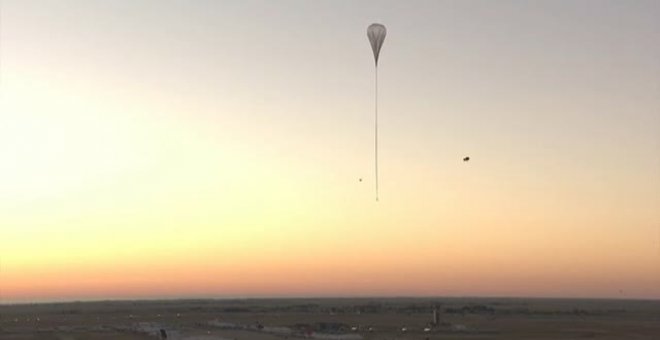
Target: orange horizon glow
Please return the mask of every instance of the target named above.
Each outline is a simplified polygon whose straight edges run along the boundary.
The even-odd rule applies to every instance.
[[[345,6],[333,1],[264,3],[248,2],[187,3],[65,1],[45,4],[28,1],[0,3],[0,303],[129,298],[313,296],[491,296],[631,298],[660,299],[660,60],[658,6],[604,1],[596,10],[583,4],[484,2],[480,11],[467,3],[415,2],[380,3],[377,19],[371,2]],[[366,36],[366,26],[376,20],[388,25],[388,33],[379,60],[380,202],[374,202],[373,155],[373,59]]]

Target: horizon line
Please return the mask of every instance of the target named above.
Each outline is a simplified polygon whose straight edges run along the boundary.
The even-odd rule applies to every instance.
[[[194,301],[214,301],[263,300],[330,300],[335,299],[339,300],[344,299],[482,299],[543,300],[583,300],[587,301],[591,300],[600,301],[608,300],[613,301],[633,301],[660,302],[660,298],[654,297],[584,297],[540,296],[512,296],[504,295],[498,296],[480,295],[458,295],[454,296],[448,295],[356,295],[313,295],[305,296],[301,295],[281,296],[240,296],[218,297],[196,297],[192,296],[186,297],[154,297],[132,298],[78,299],[49,300],[25,302],[10,302],[0,301],[0,306],[43,305],[70,304],[117,303],[142,302],[171,302]]]

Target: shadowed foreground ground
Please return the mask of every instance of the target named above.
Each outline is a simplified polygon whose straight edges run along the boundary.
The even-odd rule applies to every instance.
[[[63,340],[84,339],[158,339],[163,328],[170,339],[210,340],[229,339],[251,339],[255,340],[308,338],[325,339],[594,339],[660,339],[660,301],[539,299],[419,298],[375,299],[272,299],[97,302],[0,306],[0,339],[59,339]],[[434,308],[438,312],[440,324],[432,325]]]

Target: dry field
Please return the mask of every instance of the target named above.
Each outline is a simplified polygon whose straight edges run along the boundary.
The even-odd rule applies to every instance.
[[[161,329],[167,333],[167,339],[207,340],[234,339],[266,340],[307,338],[326,339],[584,339],[660,339],[660,301],[617,300],[525,299],[447,298],[416,298],[372,299],[254,299],[230,300],[122,301],[21,305],[0,305],[0,339],[27,339],[88,340],[115,339],[161,339]],[[440,324],[432,325],[434,308],[438,311]]]

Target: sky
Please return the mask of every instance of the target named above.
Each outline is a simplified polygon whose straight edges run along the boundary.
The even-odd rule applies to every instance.
[[[493,296],[660,298],[660,1],[163,1],[1,0],[0,5],[0,303],[77,300],[198,297],[327,296]],[[382,22],[389,30],[378,62],[380,202],[374,194],[374,61],[365,32],[368,24]]]

